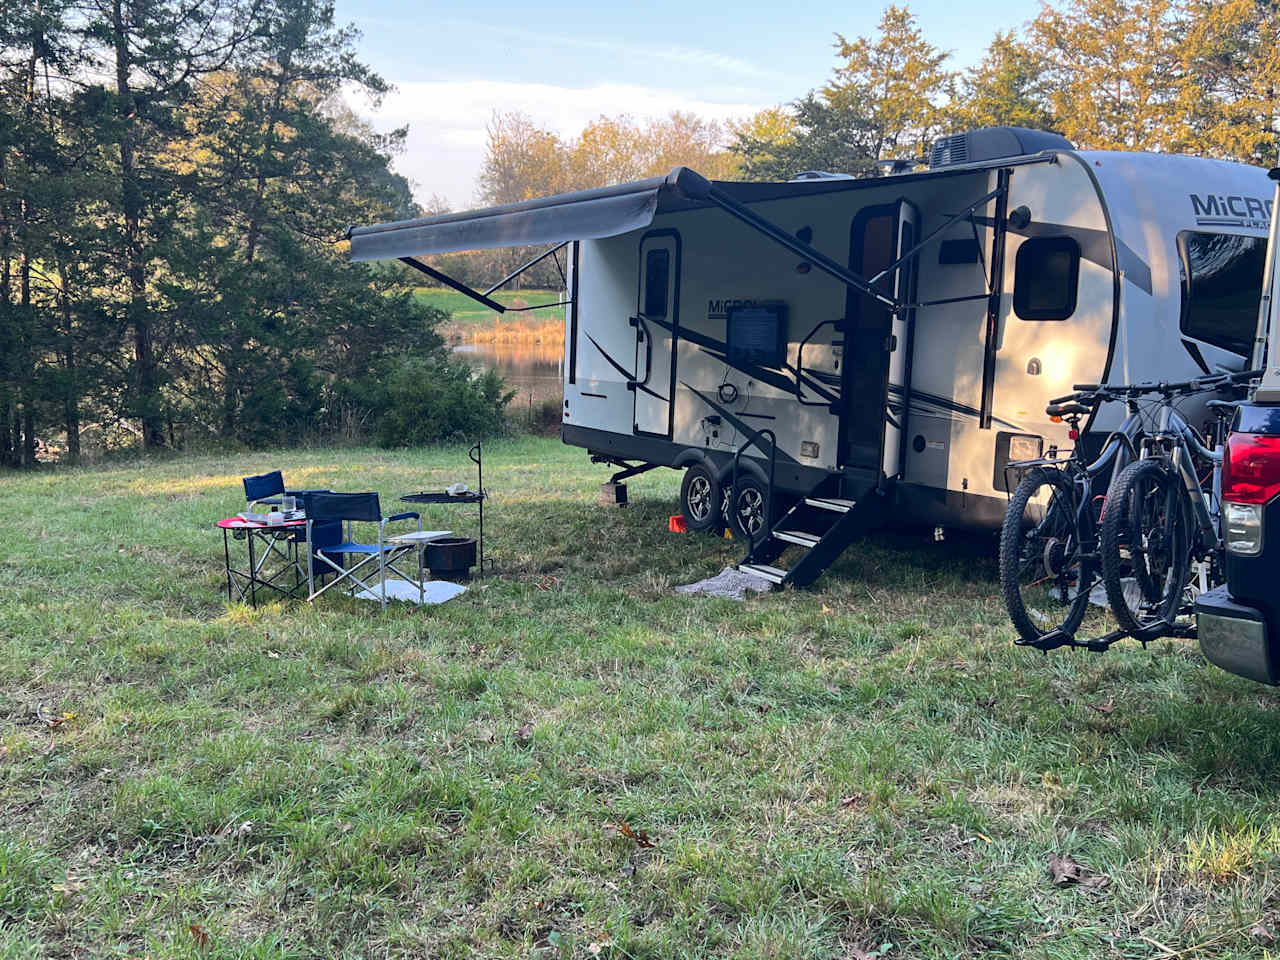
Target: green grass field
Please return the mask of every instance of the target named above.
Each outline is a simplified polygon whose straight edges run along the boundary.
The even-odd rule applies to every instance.
[[[500,315],[462,294],[445,288],[420,287],[415,289],[414,295],[419,301],[449,313],[451,317],[451,325],[459,327],[491,325],[500,319],[504,322],[520,320],[532,325],[550,322],[564,323],[564,306],[504,314]],[[493,299],[507,306],[516,305],[530,306],[545,303],[553,303],[564,299],[564,292],[557,290],[503,290],[494,294]]]
[[[608,472],[554,439],[518,439],[488,447],[489,545],[499,571],[441,608],[388,610],[342,597],[254,610],[225,603],[218,518],[240,508],[240,475],[282,466],[291,484],[382,492],[387,513],[398,493],[473,479],[463,449],[278,451],[5,476],[0,541],[0,957],[238,958],[315,957],[898,958],[1263,957],[1273,931],[1280,863],[1280,716],[1275,693],[1207,666],[1192,642],[1048,657],[1014,648],[995,590],[989,540],[934,544],[921,537],[879,537],[853,548],[815,589],[734,601],[674,596],[671,587],[716,572],[739,557],[734,543],[666,532],[679,477],[665,470],[632,481],[629,509],[597,507],[597,485]],[[1045,871],[1048,854],[1070,855],[1105,880],[1058,889]],[[463,530],[471,512],[429,514],[428,523]]]

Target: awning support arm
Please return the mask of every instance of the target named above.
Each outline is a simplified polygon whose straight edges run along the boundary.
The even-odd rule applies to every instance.
[[[420,261],[413,257],[401,257],[401,261],[426,275],[500,314],[506,312],[506,307],[498,302]]]
[[[961,220],[966,218],[970,218],[973,211],[1000,196],[1006,191],[1006,187],[999,186],[969,205],[963,210],[953,216],[940,226],[931,232],[897,260],[868,281],[872,286],[893,273],[942,233]]]
[[[563,241],[538,255],[492,286],[484,291],[484,295],[488,295],[499,289],[509,282],[547,257],[552,255],[567,245],[570,241]]]
[[[710,202],[765,236],[812,264],[818,269],[896,312],[902,309],[902,304],[870,285],[867,281],[816,249],[766,219],[717,188],[702,176],[685,167],[677,167],[668,177],[668,183],[685,196],[695,200]]]

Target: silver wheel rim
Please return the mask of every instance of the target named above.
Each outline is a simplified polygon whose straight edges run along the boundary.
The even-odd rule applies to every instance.
[[[739,524],[744,531],[753,536],[761,530],[764,518],[763,497],[760,491],[752,487],[748,487],[737,496],[737,509]]]
[[[698,474],[690,482],[687,495],[687,506],[691,519],[699,523],[706,521],[711,513],[712,507],[711,484],[708,478]]]

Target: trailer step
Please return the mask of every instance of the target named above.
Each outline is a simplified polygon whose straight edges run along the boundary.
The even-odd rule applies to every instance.
[[[737,569],[742,572],[757,576],[776,584],[782,584],[785,580],[787,571],[768,565],[743,563],[738,565]]]
[[[801,531],[791,530],[775,530],[771,535],[777,539],[810,548],[816,545],[821,539],[818,535]]]
[[[835,512],[846,513],[855,506],[855,501],[839,498],[832,497],[828,498],[824,497],[806,497],[804,502],[811,506]]]

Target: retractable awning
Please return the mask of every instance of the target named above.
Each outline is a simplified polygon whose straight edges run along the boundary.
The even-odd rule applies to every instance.
[[[439,216],[349,228],[346,235],[351,244],[350,259],[360,261],[426,256],[458,251],[551,244],[615,236],[648,226],[657,214],[720,206],[725,199],[740,204],[868,187],[878,181],[832,178],[794,182],[756,183],[709,181],[687,167],[677,167],[668,175],[618,185],[551,196],[522,202]],[[915,178],[906,174],[899,181]]]

